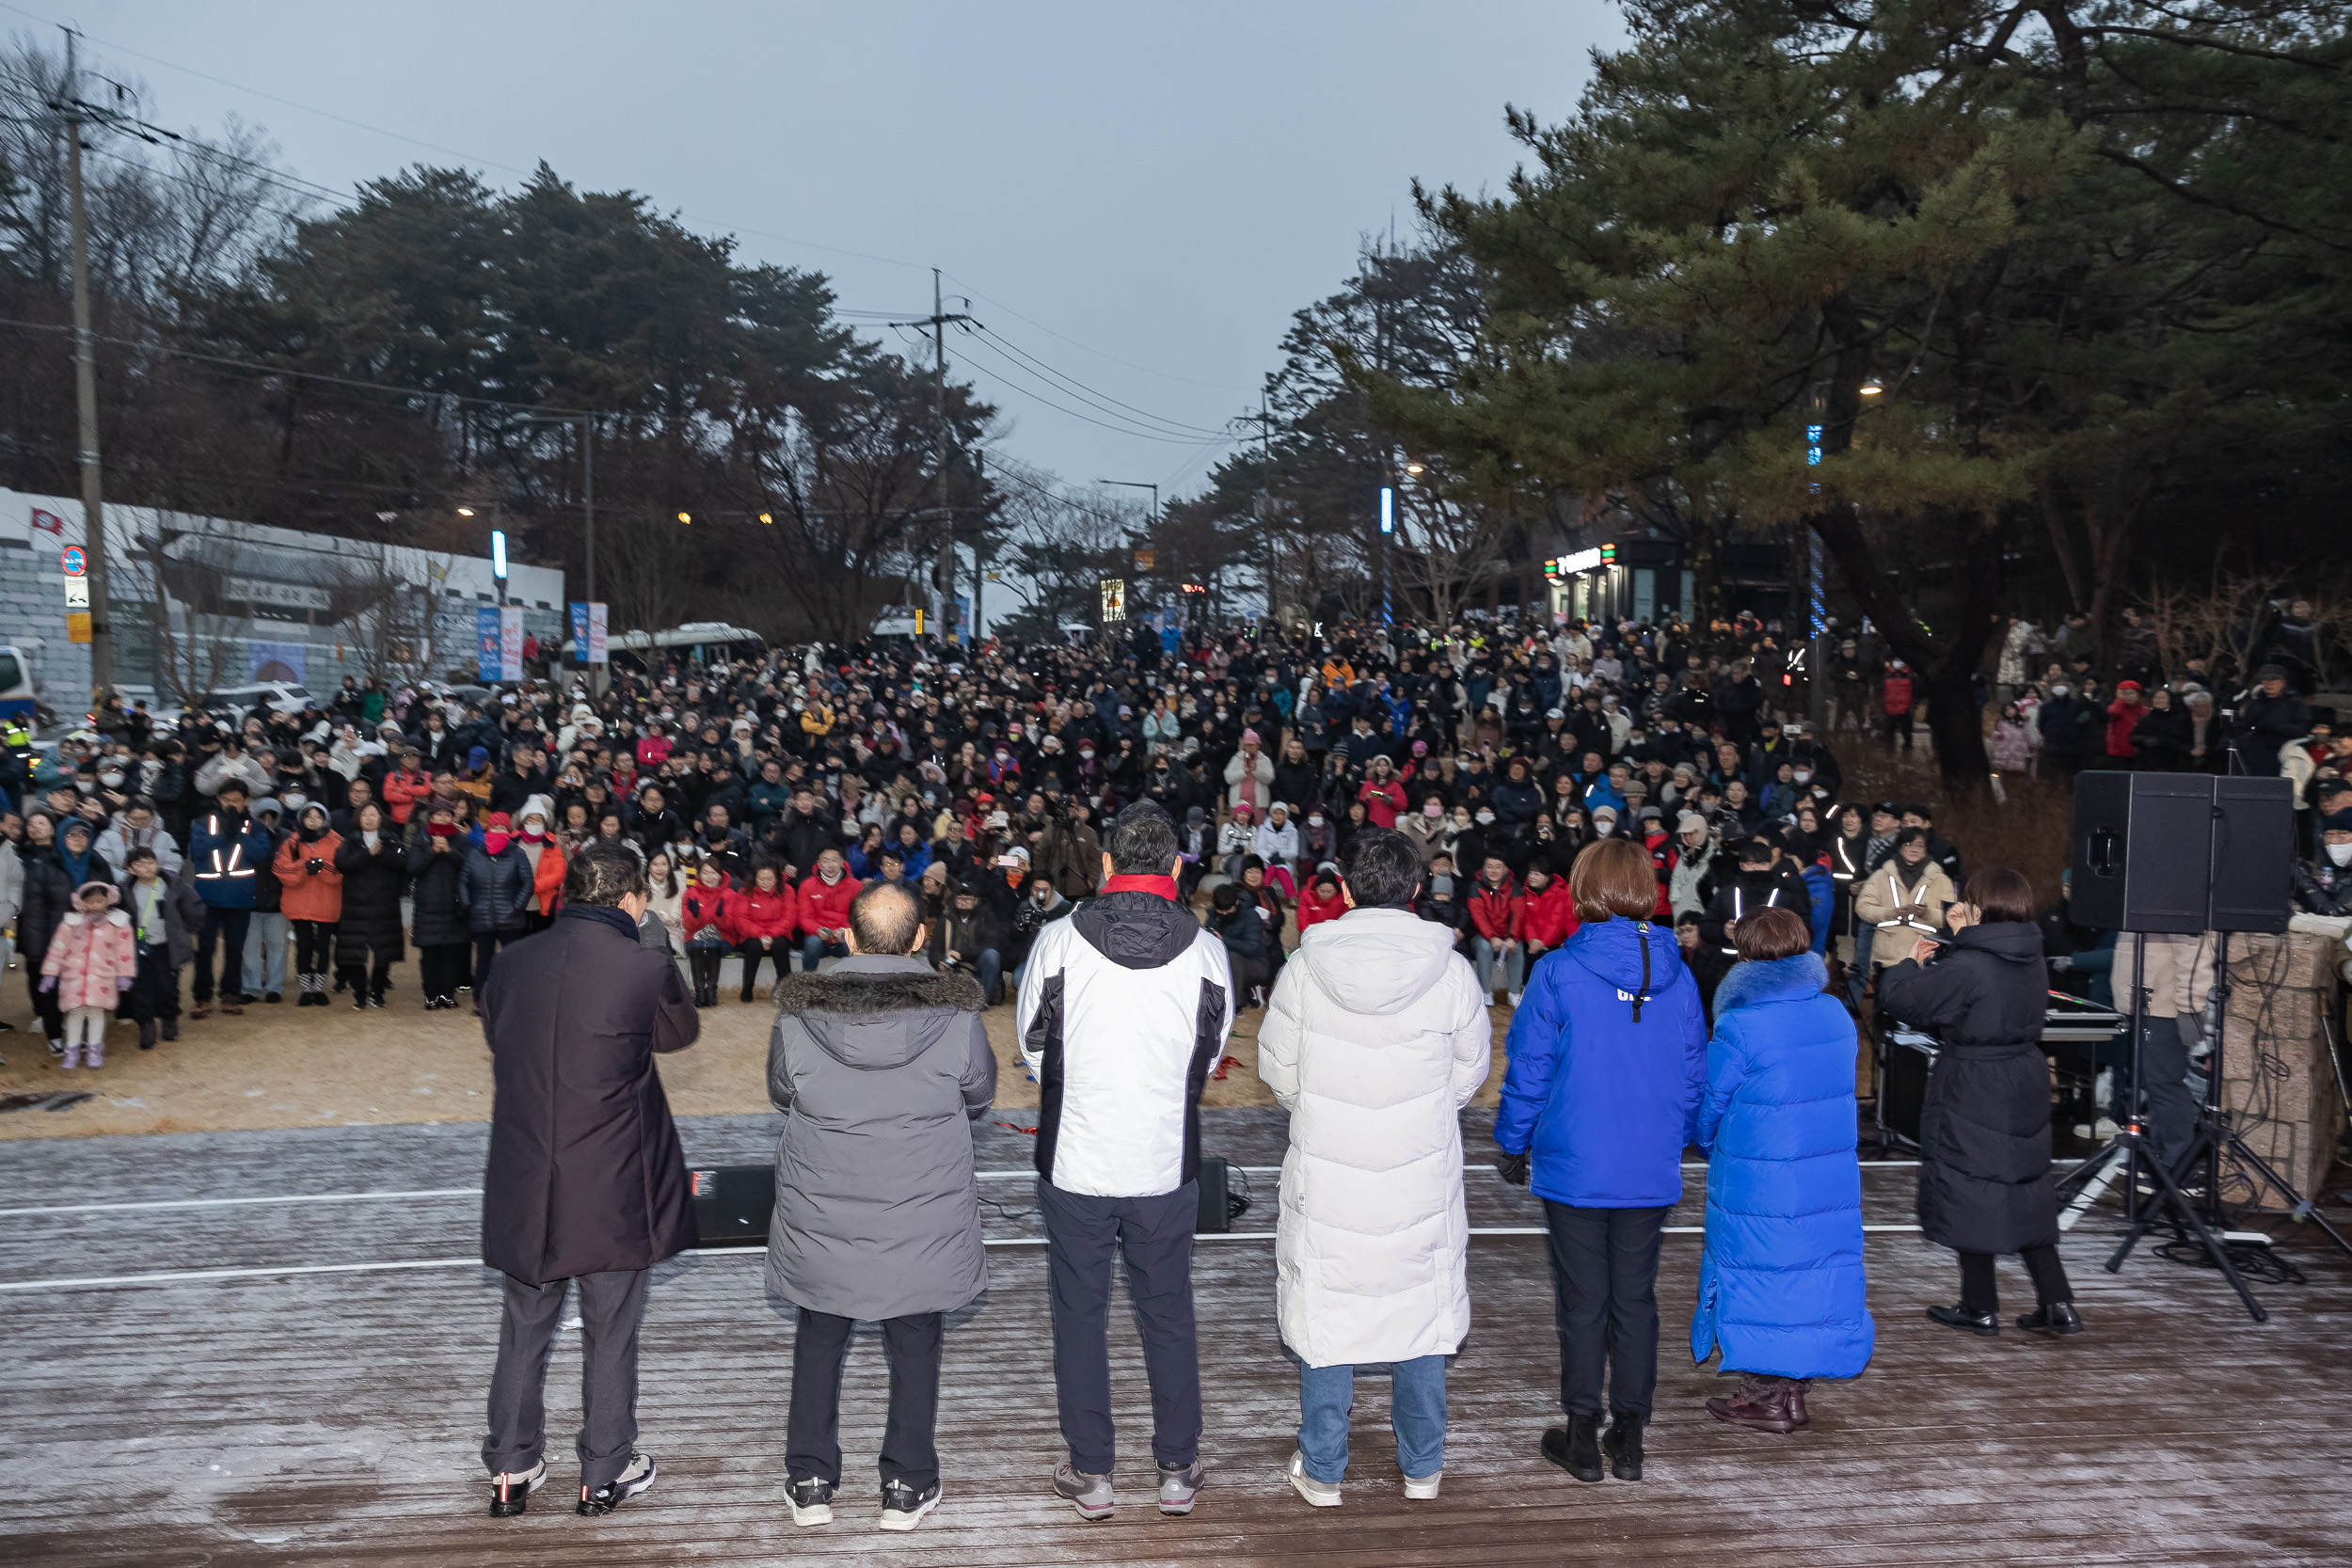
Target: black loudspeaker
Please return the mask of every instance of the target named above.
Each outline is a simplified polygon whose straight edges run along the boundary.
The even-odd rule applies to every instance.
[[[2293,784],[2285,779],[2087,770],[2076,777],[2069,894],[2072,918],[2084,925],[2127,932],[2194,934],[2208,930],[2283,932],[2289,916],[2293,853]]]
[[[1229,1207],[1229,1163],[1222,1156],[1201,1156],[1197,1176],[1199,1189],[1196,1233],[1225,1233],[1231,1230],[1231,1212]]]
[[[690,1183],[697,1225],[700,1246],[764,1245],[768,1239],[774,1198],[774,1171],[771,1164],[689,1169]]]

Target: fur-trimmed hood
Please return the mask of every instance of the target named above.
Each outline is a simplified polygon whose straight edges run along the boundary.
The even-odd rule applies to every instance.
[[[1734,965],[1718,986],[1713,1004],[1713,1016],[1718,1019],[1733,1009],[1774,1002],[1801,999],[1824,992],[1828,986],[1826,966],[1820,958],[1809,952],[1780,959],[1745,961]]]
[[[968,1027],[959,1015],[981,1011],[985,997],[971,974],[934,973],[924,960],[909,957],[860,957],[844,959],[823,974],[792,975],[776,987],[779,1020],[793,1019],[832,1056],[850,1067],[877,1070],[896,1068],[922,1053],[952,1027]]]

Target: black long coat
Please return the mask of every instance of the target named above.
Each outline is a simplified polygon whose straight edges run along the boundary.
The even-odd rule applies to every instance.
[[[2059,1235],[2050,1133],[2051,1090],[2048,1063],[2039,1045],[2047,1008],[2042,930],[2030,923],[1992,923],[1965,927],[1924,968],[1908,958],[1883,971],[1879,981],[1879,1005],[1895,1017],[1933,1036],[1941,1045],[1926,1087],[1920,1124],[1921,1161],[1917,1212],[1927,1240],[1957,1250],[1998,1254],[2057,1243]]]
[[[414,879],[412,896],[414,940],[420,948],[466,944],[470,938],[469,911],[459,898],[459,883],[469,844],[462,835],[445,839],[448,847],[436,853],[429,834],[420,831],[408,847],[406,869]]]
[[[355,834],[343,840],[335,856],[335,867],[342,875],[342,911],[336,932],[336,963],[342,968],[363,967],[373,958],[397,963],[405,958],[400,902],[407,876],[405,852],[387,835],[382,836],[380,848],[371,855],[363,840]]]
[[[17,945],[28,967],[37,971],[64,915],[74,911],[77,881],[64,864],[61,849],[54,843],[37,848],[28,844],[23,852],[23,887],[17,925]],[[80,881],[116,882],[116,871],[93,849],[88,852],[87,874]]]
[[[696,1039],[700,1022],[673,959],[584,910],[564,911],[548,930],[519,942],[501,955],[479,993],[494,1070],[495,1093],[485,1189],[482,1256],[487,1265],[532,1283],[649,1267],[693,1245],[697,1235],[682,1150],[653,1056],[686,1048]]]

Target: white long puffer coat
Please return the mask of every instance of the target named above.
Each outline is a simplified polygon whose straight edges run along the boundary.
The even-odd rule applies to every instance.
[[[1361,909],[1311,929],[1278,981],[1257,1041],[1258,1072],[1291,1117],[1278,1225],[1278,1317],[1284,1342],[1311,1367],[1388,1362],[1456,1352],[1470,1325],[1466,1267],[1468,1231],[1458,1114],[1488,1075],[1493,1026],[1471,967],[1452,949],[1450,930],[1400,911]]]

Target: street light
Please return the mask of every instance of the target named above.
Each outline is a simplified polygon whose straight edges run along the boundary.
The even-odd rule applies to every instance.
[[[1867,398],[1879,396],[1885,390],[1879,378],[1874,376],[1867,380],[1858,389],[1859,395]]]
[[[1405,467],[1405,472],[1410,475],[1418,476],[1424,471],[1424,466],[1419,463],[1407,463]]]
[[[1151,526],[1156,526],[1159,504],[1159,486],[1155,483],[1141,482],[1127,482],[1098,479],[1096,483],[1119,486],[1150,489],[1152,497],[1150,517]]]

